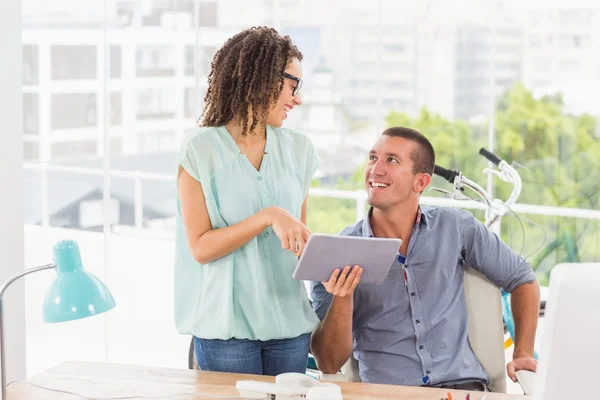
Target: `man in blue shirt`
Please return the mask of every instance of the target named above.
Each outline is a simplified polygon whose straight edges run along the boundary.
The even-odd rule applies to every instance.
[[[352,354],[358,360],[361,379],[365,382],[421,386],[449,387],[467,390],[487,390],[489,377],[470,347],[467,335],[467,309],[464,295],[463,266],[468,265],[481,272],[490,280],[511,294],[515,325],[515,346],[513,359],[507,366],[508,376],[514,380],[516,371],[523,369],[535,371],[534,342],[539,310],[539,288],[532,267],[514,252],[470,213],[459,209],[419,206],[419,197],[430,182],[435,163],[435,155],[431,143],[419,132],[407,128],[395,127],[386,130],[371,149],[365,173],[365,184],[371,209],[365,219],[343,230],[341,235],[371,237],[399,238],[403,241],[398,256],[381,285],[358,285],[362,271],[359,265],[335,271],[328,282],[312,282],[311,287],[313,306],[322,322],[312,334],[311,349],[320,370],[326,373],[336,373]]]

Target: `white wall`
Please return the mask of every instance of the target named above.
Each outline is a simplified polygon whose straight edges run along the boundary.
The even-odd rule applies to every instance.
[[[2,125],[0,136],[0,205],[0,285],[4,283],[8,277],[23,269],[23,242],[24,238],[23,227],[22,117],[22,103],[21,88],[22,84],[21,11],[21,0],[1,0],[0,5],[0,49],[2,49],[2,64],[0,76],[0,119]],[[6,351],[7,371],[7,381],[23,379],[25,375],[25,349],[24,296],[22,281],[11,285],[4,298]]]

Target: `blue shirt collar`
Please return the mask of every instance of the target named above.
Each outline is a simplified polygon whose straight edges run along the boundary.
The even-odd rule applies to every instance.
[[[373,207],[370,207],[365,218],[363,219],[362,228],[362,237],[374,237],[370,223],[370,219],[373,211]],[[418,211],[417,219],[416,224],[422,224],[427,225],[427,220],[428,216],[426,216],[428,210],[423,210],[420,205]]]
[[[367,213],[367,214],[363,220],[362,227],[362,236],[365,237],[374,237],[371,227],[370,222],[371,214],[372,216],[373,207],[370,207]]]

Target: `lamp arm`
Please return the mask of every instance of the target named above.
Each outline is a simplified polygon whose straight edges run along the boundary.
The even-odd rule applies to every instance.
[[[4,333],[3,332],[4,323],[3,318],[4,318],[3,305],[3,295],[5,291],[13,282],[26,275],[48,269],[56,268],[56,264],[54,263],[31,268],[18,273],[9,278],[0,288],[0,367],[1,371],[0,374],[1,377],[0,382],[2,395],[1,400],[7,400],[6,393],[6,388],[5,353]]]
[[[52,263],[36,267],[31,268],[20,272],[14,275],[7,280],[0,288],[0,302],[5,290],[15,281],[24,276],[38,271],[55,268],[57,264]]]

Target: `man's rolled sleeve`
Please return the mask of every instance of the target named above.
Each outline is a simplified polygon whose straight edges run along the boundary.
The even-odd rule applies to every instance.
[[[502,286],[506,292],[510,293],[523,284],[532,282],[536,281],[536,275],[528,262],[523,259],[524,258],[519,257],[522,262],[517,267]]]
[[[509,293],[521,285],[535,281],[537,277],[531,266],[526,260],[515,253],[501,240],[468,212],[461,212],[459,224],[462,228],[463,256],[468,264],[475,269],[483,273],[486,277]]]
[[[317,315],[321,321],[324,319],[331,304],[333,297],[331,293],[327,292],[325,288],[321,282],[310,282],[311,295],[312,301],[312,306]]]

